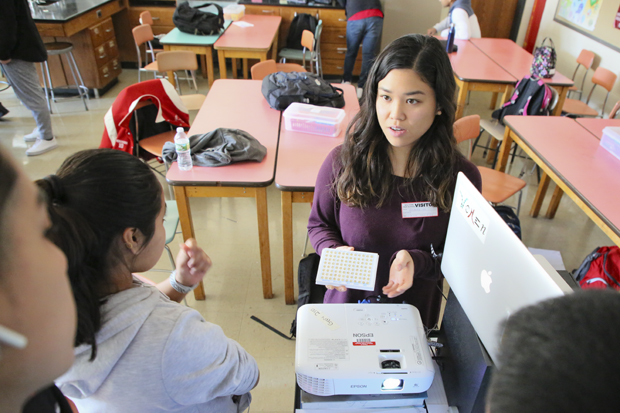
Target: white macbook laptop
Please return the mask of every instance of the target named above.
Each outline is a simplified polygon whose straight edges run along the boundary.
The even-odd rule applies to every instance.
[[[572,291],[566,282],[549,266],[545,269],[529,251],[467,178],[459,172],[457,180],[441,267],[443,273],[449,284],[491,358],[497,365],[497,357],[502,334],[501,328],[503,320],[521,308],[555,296],[559,296]]]

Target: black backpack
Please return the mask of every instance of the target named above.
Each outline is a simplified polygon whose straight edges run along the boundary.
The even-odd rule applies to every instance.
[[[316,278],[320,261],[320,257],[317,253],[312,253],[301,259],[298,268],[298,289],[299,291],[297,300],[298,308],[306,304],[313,303],[323,303],[324,297],[327,290],[325,286],[316,284]],[[292,323],[290,331],[291,336],[296,336],[296,316]]]
[[[316,27],[318,23],[317,19],[313,16],[309,14],[303,13],[298,13],[293,19],[290,26],[287,39],[286,48],[302,50],[301,40],[303,31],[308,30],[314,34]]]
[[[296,102],[338,108],[343,108],[345,103],[342,89],[335,87],[317,75],[305,72],[276,72],[264,77],[262,85],[262,93],[271,107],[278,110],[284,110],[292,103]]]
[[[224,27],[224,15],[222,7],[214,3],[207,3],[194,7],[190,6],[188,2],[186,1],[179,4],[175,10],[173,16],[173,23],[180,31],[191,34],[198,35],[210,35],[219,34]],[[213,13],[202,11],[198,9],[208,6],[212,6],[216,7],[218,11],[217,15]]]
[[[498,120],[504,126],[503,120],[504,116],[511,115],[536,116],[549,116],[549,108],[553,95],[551,89],[542,80],[533,78],[526,76],[517,83],[515,90],[510,100],[504,104],[501,108],[492,113],[492,117]]]
[[[512,207],[504,205],[496,205],[492,207],[498,214],[506,223],[519,239],[522,239],[522,233],[521,228],[520,221],[515,211]]]

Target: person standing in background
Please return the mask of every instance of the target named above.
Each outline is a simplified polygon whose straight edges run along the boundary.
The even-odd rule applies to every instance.
[[[16,95],[27,108],[32,111],[37,126],[32,133],[23,137],[26,142],[34,142],[33,146],[26,151],[26,155],[34,157],[59,147],[52,131],[51,116],[39,82],[39,78],[33,63],[47,61],[47,51],[31,16],[31,12],[26,0],[1,0],[0,5],[0,26],[2,30],[0,37],[0,62],[3,71],[9,83],[13,88]]]
[[[445,19],[435,25],[434,27],[427,30],[427,35],[435,35],[439,33],[441,37],[447,37],[451,23],[455,23],[455,38],[460,39],[467,40],[471,38],[481,38],[481,32],[478,20],[471,5],[471,0],[439,0],[443,8],[450,7],[448,15]]]
[[[352,75],[360,44],[362,44],[362,66],[357,89],[358,98],[361,98],[362,92],[371,66],[380,49],[381,39],[383,27],[383,14],[380,0],[338,0],[339,4],[345,8],[347,20],[346,36],[347,42],[347,49],[344,66],[343,83],[351,83]]]

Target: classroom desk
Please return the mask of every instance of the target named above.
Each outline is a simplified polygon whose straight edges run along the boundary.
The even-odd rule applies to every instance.
[[[457,100],[457,108],[455,119],[461,118],[463,114],[467,98],[468,91],[484,91],[498,93],[503,93],[503,103],[507,98],[507,96],[518,79],[503,69],[480,50],[467,40],[454,40],[458,47],[457,52],[450,53],[449,56],[457,85],[459,89]]]
[[[336,85],[344,90],[346,116],[342,125],[342,130],[338,137],[329,137],[285,130],[283,117],[282,122],[278,150],[278,161],[275,180],[276,187],[281,190],[283,246],[285,297],[286,304],[294,304],[294,273],[293,250],[292,203],[309,203],[313,201],[314,189],[318,172],[326,157],[333,148],[343,143],[347,126],[359,110],[359,105],[355,88],[351,85]]]
[[[280,117],[280,112],[270,108],[261,92],[262,81],[244,80],[216,80],[210,90],[205,101],[188,133],[189,136],[205,133],[220,127],[226,128],[241,129],[251,134],[267,148],[267,153],[262,162],[245,162],[219,167],[195,167],[189,171],[180,171],[176,162],[172,164],[166,175],[167,182],[174,187],[184,241],[195,235],[189,202],[190,197],[252,197],[256,198],[263,293],[264,298],[272,298],[271,272],[266,189],[274,180]],[[206,298],[202,284],[194,291],[197,300]]]
[[[530,74],[530,70],[534,56],[528,52],[513,41],[509,39],[482,38],[470,39],[470,42],[478,48],[491,59],[518,80]],[[557,116],[561,115],[562,108],[569,89],[575,83],[570,79],[556,71],[555,75],[551,78],[542,80],[550,86],[552,86],[558,91],[559,97],[556,107],[553,114]]]
[[[603,133],[603,129],[606,127],[620,127],[620,119],[607,119],[585,118],[577,118],[576,121],[599,139],[602,139]]]
[[[498,164],[498,168],[506,163],[513,139],[544,171],[530,216],[537,216],[542,203],[541,190],[546,190],[550,178],[592,219],[615,244],[620,246],[620,209],[618,205],[620,198],[620,162],[611,154],[600,146],[600,141],[590,132],[572,119],[564,117],[537,117],[507,116],[503,119],[507,126]],[[559,197],[552,197],[546,217],[552,218],[556,211],[562,192]]]
[[[205,36],[199,35],[194,35],[181,32],[178,28],[175,28],[159,40],[164,47],[164,51],[190,51],[202,56],[202,76],[207,78],[209,88],[213,84],[214,78],[213,53],[213,45],[222,34]],[[175,86],[173,72],[168,72],[168,80]],[[231,21],[226,20],[224,24],[224,31],[231,23]]]
[[[218,56],[221,79],[226,79],[226,69],[225,58],[232,58],[233,77],[236,77],[236,59],[239,58],[243,59],[243,64],[244,78],[248,79],[248,74],[247,59],[259,59],[261,62],[267,60],[267,55],[270,49],[272,49],[272,59],[277,61],[278,33],[282,17],[278,16],[258,15],[246,15],[239,21],[252,24],[252,27],[241,27],[236,24],[232,24],[220,38],[215,42],[214,47],[218,52]]]

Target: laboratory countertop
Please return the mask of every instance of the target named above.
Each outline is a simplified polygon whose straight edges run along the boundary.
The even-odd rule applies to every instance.
[[[35,22],[44,22],[48,21],[59,22],[66,22],[80,15],[103,5],[117,0],[60,0],[46,4],[41,0],[37,1],[29,1],[32,16]]]

